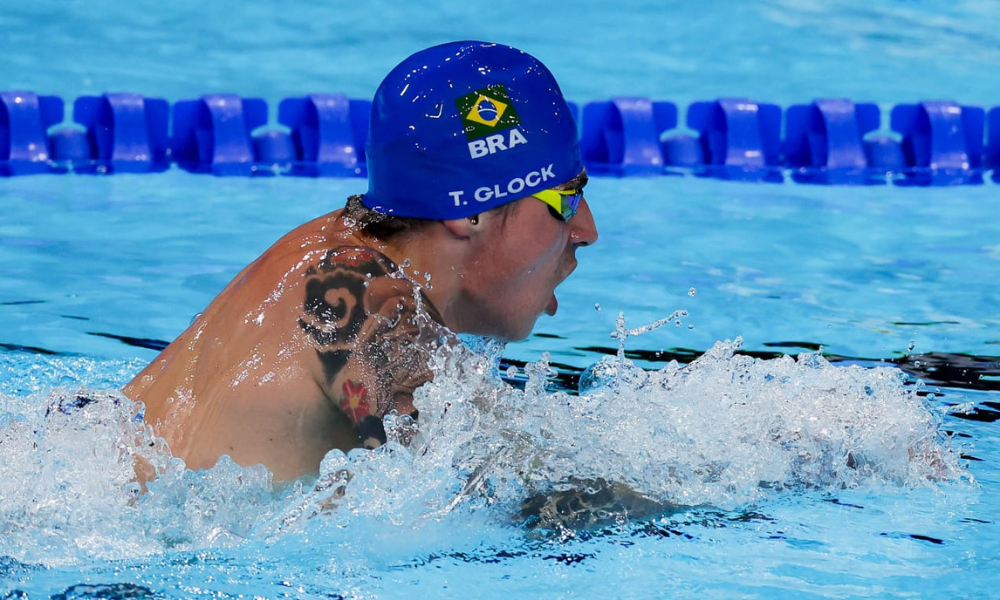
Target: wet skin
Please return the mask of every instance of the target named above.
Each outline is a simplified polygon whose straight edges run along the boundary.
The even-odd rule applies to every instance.
[[[469,219],[440,222],[391,245],[366,236],[346,224],[339,210],[292,230],[244,270],[214,300],[193,324],[122,390],[130,397],[146,404],[146,421],[169,443],[172,453],[193,469],[210,468],[222,454],[242,465],[265,464],[279,481],[317,472],[321,460],[329,450],[376,446],[386,441],[380,418],[390,411],[413,414],[412,392],[431,377],[427,364],[428,351],[454,333],[468,332],[512,341],[527,336],[540,314],[556,312],[554,289],[576,266],[575,249],[595,242],[598,234],[585,199],[568,224],[552,217],[544,203],[525,197],[504,214],[497,210]]]
[[[477,241],[483,249],[474,254],[466,265],[470,280],[462,290],[461,299],[465,311],[461,319],[454,319],[454,330],[493,337],[505,341],[520,340],[529,335],[538,317],[543,313],[554,315],[558,306],[554,294],[555,287],[571,274],[577,264],[576,249],[597,242],[597,232],[593,217],[586,200],[581,201],[577,214],[566,224],[554,218],[545,204],[532,198],[519,200],[513,212],[498,224],[494,221],[483,224],[486,229]]]

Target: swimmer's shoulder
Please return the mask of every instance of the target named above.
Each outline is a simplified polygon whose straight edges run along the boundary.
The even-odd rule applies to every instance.
[[[405,264],[399,265],[368,239],[358,234],[355,228],[344,223],[341,209],[307,222],[283,237],[247,269],[257,272],[249,276],[261,283],[277,278],[281,281],[277,285],[286,291],[297,289],[300,283],[306,286],[306,303],[319,300],[320,289],[325,296],[332,289],[341,289],[358,298],[365,297],[367,309],[377,313],[379,306],[386,303],[397,304],[396,298],[410,299],[416,295],[420,297],[420,305],[436,322],[443,323],[441,317],[420,285],[405,273]]]
[[[274,255],[294,258],[302,261],[303,265],[316,266],[322,263],[328,266],[344,266],[349,268],[361,265],[378,267],[387,274],[396,272],[400,269],[394,262],[366,238],[358,234],[356,228],[345,223],[342,208],[312,220],[292,230],[276,242],[263,256]]]
[[[353,229],[344,224],[341,209],[312,220],[297,227],[284,235],[247,267],[261,273],[271,273],[277,269],[286,276],[317,268],[324,264],[328,268],[337,263],[330,260],[341,258],[349,266],[367,257],[370,252],[378,253],[379,263],[392,270],[395,266],[390,260],[381,253],[371,248],[367,242],[356,235]],[[345,250],[350,248],[357,248],[353,253]]]
[[[362,274],[369,279],[388,276],[402,277],[402,272],[397,264],[382,252],[370,246],[358,243],[354,240],[345,240],[345,243],[328,248],[312,266],[322,272],[329,272],[337,270],[356,272]]]
[[[307,282],[307,307],[317,303],[322,305],[331,290],[338,289],[354,298],[368,315],[380,314],[387,319],[386,312],[408,317],[421,313],[430,317],[433,322],[444,325],[443,318],[421,285],[405,271],[406,263],[398,264],[378,249],[362,244],[353,243],[334,247],[325,252],[320,260],[309,266],[304,272]]]

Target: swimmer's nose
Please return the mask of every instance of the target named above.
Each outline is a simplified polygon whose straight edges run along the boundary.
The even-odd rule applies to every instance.
[[[596,243],[598,237],[598,233],[593,215],[585,198],[582,198],[576,214],[570,219],[569,224],[572,228],[570,235],[570,240],[574,245],[581,246],[587,246]]]

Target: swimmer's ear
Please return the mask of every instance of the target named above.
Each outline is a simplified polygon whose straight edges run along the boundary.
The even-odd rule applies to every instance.
[[[459,219],[445,220],[443,223],[450,233],[457,238],[469,238],[477,234],[481,229],[481,220],[484,215],[475,215],[473,216]]]

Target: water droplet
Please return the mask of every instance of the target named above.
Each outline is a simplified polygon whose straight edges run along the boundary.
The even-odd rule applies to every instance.
[[[907,352],[912,352],[915,347],[915,343],[914,341],[910,341],[907,347]]]
[[[507,377],[512,379],[516,377],[518,372],[518,371],[517,367],[512,365],[506,370]]]
[[[601,306],[599,303],[595,303],[594,308],[595,306],[595,310],[599,311],[601,310]]]
[[[697,291],[695,287],[691,287],[688,292],[688,294],[689,296],[694,297],[697,293]]]
[[[689,330],[693,330],[694,329],[694,325],[693,324],[689,324],[688,327]]]

